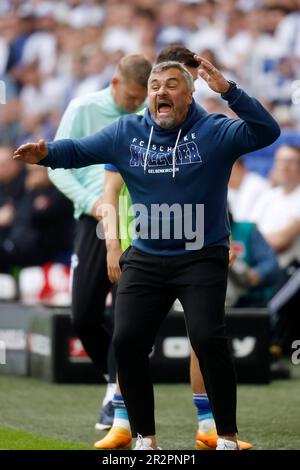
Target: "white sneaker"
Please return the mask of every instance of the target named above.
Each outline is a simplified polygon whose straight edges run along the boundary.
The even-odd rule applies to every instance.
[[[143,438],[139,433],[137,436],[136,444],[133,450],[150,450],[152,451],[157,450],[161,450],[161,448],[154,449],[152,446],[152,440],[149,438]]]
[[[218,437],[216,450],[240,450],[238,445],[237,443],[226,439],[220,438],[219,439]]]

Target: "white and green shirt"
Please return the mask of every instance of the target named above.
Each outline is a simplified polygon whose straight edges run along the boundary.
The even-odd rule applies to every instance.
[[[111,86],[103,90],[77,98],[71,101],[63,116],[56,134],[55,140],[67,138],[79,138],[92,135],[115,121],[127,113],[118,107],[113,99],[111,91]],[[98,164],[83,168],[67,170],[63,169],[49,170],[49,177],[56,187],[70,199],[71,199],[74,205],[74,217],[77,219],[83,214],[91,215],[92,208],[94,204],[103,191],[104,179],[104,165]]]

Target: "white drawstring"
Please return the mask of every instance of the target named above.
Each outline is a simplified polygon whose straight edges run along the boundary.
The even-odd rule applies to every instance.
[[[151,129],[148,142],[147,148],[144,160],[144,174],[146,171],[147,163],[149,151],[151,143],[153,131],[153,126],[151,126]]]
[[[175,173],[176,155],[176,151],[180,137],[182,129],[180,129],[178,133],[174,148],[172,154],[172,162],[173,168],[172,173],[174,179],[175,177]],[[153,131],[154,127],[152,125],[149,137],[148,143],[144,160],[144,173],[146,173],[147,165],[148,161],[149,151],[151,143]]]
[[[181,132],[181,128],[178,133],[175,145],[172,156],[172,162],[173,168],[172,175],[174,179],[175,177],[175,171],[176,155],[176,151],[179,139],[180,139]]]

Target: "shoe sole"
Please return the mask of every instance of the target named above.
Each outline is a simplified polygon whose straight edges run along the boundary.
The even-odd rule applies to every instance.
[[[95,426],[95,430],[98,431],[102,431],[111,429],[112,425],[107,425],[99,423],[96,423]]]
[[[199,450],[205,450],[210,451],[215,450],[215,448],[207,446],[206,444],[201,441],[196,441],[196,449]]]
[[[196,443],[196,449],[199,450],[208,450],[212,451],[217,449],[215,447],[211,447],[205,444],[204,442],[197,440]],[[242,448],[241,445],[239,450],[245,451],[249,451],[253,449],[253,446],[244,448]]]
[[[94,444],[94,448],[98,450],[131,450],[132,446],[132,443],[130,443],[125,446],[117,447],[100,447],[102,448],[96,447]]]

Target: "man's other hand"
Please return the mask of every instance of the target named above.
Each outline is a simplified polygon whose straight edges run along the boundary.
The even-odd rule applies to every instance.
[[[21,145],[18,149],[14,152],[13,159],[23,161],[30,164],[34,164],[38,163],[47,156],[48,152],[47,146],[44,140],[42,139],[37,143],[29,143]]]
[[[198,61],[199,65],[199,69],[198,73],[201,78],[206,81],[209,87],[214,91],[218,93],[225,94],[229,90],[230,86],[228,82],[219,70],[211,63],[207,60],[200,56],[196,55],[193,57]]]

